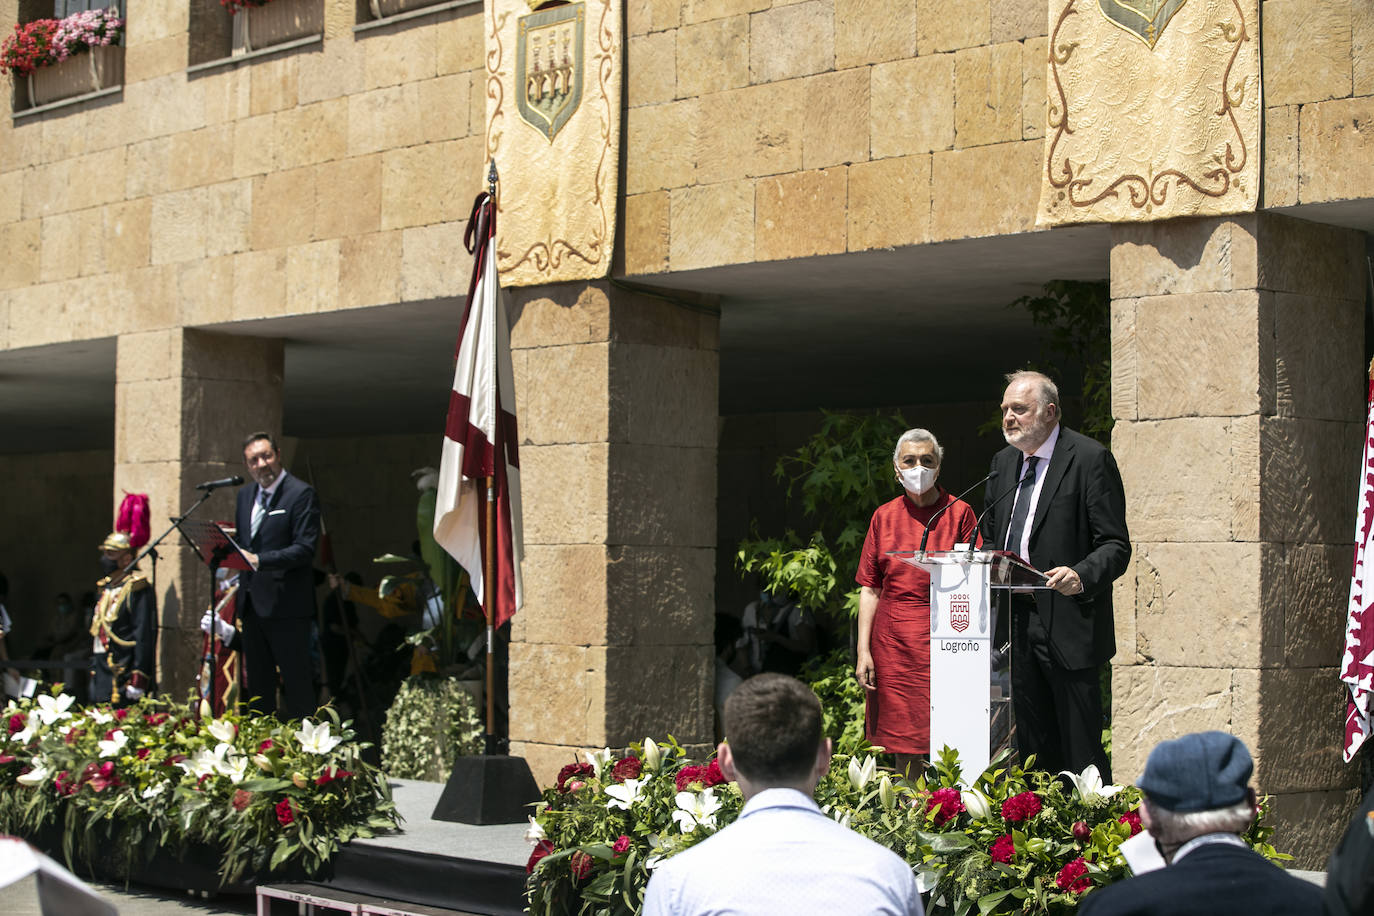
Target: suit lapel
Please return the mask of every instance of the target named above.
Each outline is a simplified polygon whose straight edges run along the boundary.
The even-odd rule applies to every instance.
[[[1031,528],[1031,536],[1034,536],[1042,524],[1055,494],[1075,458],[1075,451],[1066,430],[1061,426],[1058,440],[1051,458],[1036,506]]]
[[[1018,486],[1021,453],[1013,448],[1008,448],[1002,456],[998,473],[998,481],[1005,482],[993,496],[1007,505],[998,508],[996,516],[998,522],[995,534],[996,549],[1001,550],[1006,541],[1012,510],[1011,506],[1013,498],[1007,494]]]

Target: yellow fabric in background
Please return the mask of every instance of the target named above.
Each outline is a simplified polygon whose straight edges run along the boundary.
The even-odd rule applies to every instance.
[[[484,9],[487,74],[486,159],[495,160],[499,174],[496,260],[503,286],[523,286],[606,277],[610,271],[616,225],[619,156],[623,15],[620,0],[586,0],[534,11],[522,0],[486,0]]]
[[[1094,222],[1124,222],[1239,213],[1256,209],[1260,188],[1261,93],[1258,0],[1049,0],[1048,108],[1038,226]]]

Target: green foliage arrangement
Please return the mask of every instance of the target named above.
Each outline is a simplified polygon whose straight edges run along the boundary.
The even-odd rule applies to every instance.
[[[0,832],[33,838],[61,834],[68,865],[100,863],[126,878],[148,862],[159,848],[177,858],[189,848],[206,847],[219,860],[219,879],[225,884],[290,869],[315,875],[347,841],[397,827],[398,819],[385,776],[362,759],[363,744],[354,742],[351,727],[326,707],[327,719],[283,722],[274,718],[227,714],[221,718],[197,720],[167,698],[142,700],[124,710],[100,706],[72,709],[70,695],[44,695],[7,706],[0,730]]]
[[[1140,830],[1138,789],[1102,784],[1095,767],[1068,776],[1071,789],[1054,775],[1005,765],[1003,755],[972,782],[963,779],[955,752],[946,748],[926,773],[910,781],[880,769],[869,748],[836,756],[814,795],[824,813],[899,854],[912,865],[934,916],[1059,916],[1073,912],[1086,893],[1129,875],[1119,844]],[[527,895],[531,916],[629,916],[641,911],[649,876],[659,862],[697,844],[735,820],[744,804],[737,786],[725,781],[714,761],[694,765],[673,739],[662,745],[647,738],[619,758],[607,749],[562,769],[554,786],[546,789],[526,837],[536,845],[528,864]],[[1273,850],[1263,811],[1245,840],[1269,859],[1287,859]]]
[[[896,486],[890,473],[892,448],[897,439],[908,427],[900,415],[849,414],[824,411],[821,429],[796,451],[779,459],[774,470],[775,477],[785,484],[788,500],[796,499],[816,529],[805,537],[789,529],[780,536],[755,536],[741,541],[735,564],[742,573],[758,573],[764,589],[777,594],[791,594],[801,607],[814,612],[826,612],[835,617],[857,617],[857,587],[850,587],[873,510],[896,495]]]
[[[804,665],[799,676],[817,695],[821,702],[824,734],[834,742],[835,749],[843,753],[851,753],[863,746],[866,696],[863,688],[853,676],[854,664],[847,647],[840,647],[823,658],[812,659]]]
[[[452,678],[421,674],[410,677],[403,681],[386,715],[382,733],[382,758],[384,771],[391,777],[443,782],[450,776],[455,756],[481,753],[484,728],[480,712],[472,695]]]
[[[1082,417],[1069,425],[1107,445],[1114,422],[1111,406],[1111,373],[1110,290],[1107,281],[1080,281],[1056,280],[1045,284],[1041,295],[1020,297],[1010,307],[1027,309],[1035,325],[1050,330],[1045,364],[1039,368],[1057,381],[1063,393],[1076,390],[1081,398]],[[1069,367],[1081,365],[1081,376],[1070,375]]]

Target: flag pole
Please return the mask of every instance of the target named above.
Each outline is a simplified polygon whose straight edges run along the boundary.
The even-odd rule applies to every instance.
[[[500,738],[497,733],[495,709],[495,677],[494,626],[496,591],[495,555],[496,551],[496,528],[495,523],[496,505],[495,474],[486,476],[486,540],[487,548],[484,558],[484,612],[486,628],[486,729],[484,753],[490,755],[499,753]],[[495,219],[497,207],[496,203],[497,181],[498,177],[495,160],[491,158],[487,177],[491,219]],[[495,459],[503,460],[502,454],[498,451]],[[495,253],[489,250],[486,256],[491,257]]]

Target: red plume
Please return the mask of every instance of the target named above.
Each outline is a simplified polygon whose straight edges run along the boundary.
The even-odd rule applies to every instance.
[[[149,499],[146,494],[126,493],[119,508],[115,530],[128,534],[131,547],[135,552],[148,542],[150,535],[149,517],[150,513]]]

